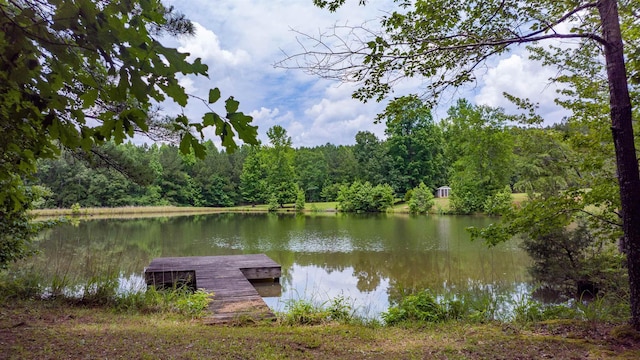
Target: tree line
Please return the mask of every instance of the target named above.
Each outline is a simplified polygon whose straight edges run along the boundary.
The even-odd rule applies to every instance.
[[[70,207],[75,204],[85,207],[143,206],[158,205],[226,207],[243,204],[261,204],[274,203],[281,206],[295,202],[301,192],[307,202],[336,201],[342,188],[350,186],[355,182],[372,186],[387,186],[394,198],[409,201],[414,188],[425,186],[432,194],[436,188],[446,185],[452,186],[452,205],[455,212],[468,213],[486,210],[488,199],[507,188],[511,191],[537,193],[566,188],[571,184],[571,173],[557,164],[571,151],[566,129],[556,125],[553,129],[526,128],[510,125],[511,118],[500,109],[473,105],[463,99],[451,107],[446,118],[439,122],[434,121],[428,106],[414,95],[393,100],[382,115],[386,125],[385,140],[368,131],[357,132],[354,145],[333,145],[293,148],[291,139],[283,127],[275,125],[267,131],[268,143],[254,146],[245,145],[232,153],[221,151],[210,141],[203,143],[207,155],[200,159],[192,153],[182,154],[177,146],[169,144],[119,144],[107,143],[89,152],[64,150],[59,158],[39,160],[34,185],[41,185],[47,195],[38,203],[38,207]],[[557,169],[550,169],[548,164],[556,164]],[[536,156],[544,160],[535,161]]]

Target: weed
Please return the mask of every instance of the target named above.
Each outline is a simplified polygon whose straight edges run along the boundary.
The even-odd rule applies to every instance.
[[[118,298],[118,288],[119,282],[117,276],[92,276],[89,280],[83,287],[81,301],[88,304],[104,305],[111,304]]]
[[[179,286],[166,289],[158,289],[154,287],[150,287],[146,291],[134,292],[119,295],[115,300],[114,307],[120,311],[150,313],[148,312],[155,312],[176,313],[191,318],[198,318],[204,316],[209,305],[213,298],[213,293],[207,292],[201,289],[193,291],[186,286]]]
[[[579,316],[575,309],[567,304],[544,304],[540,302],[524,296],[521,296],[515,303],[513,310],[513,322],[524,324],[555,319],[569,319],[578,318]]]
[[[605,295],[601,296],[596,296],[594,299],[586,301],[581,300],[575,302],[576,311],[586,320],[591,321],[625,321],[630,315],[629,301],[622,296],[610,295]]]
[[[294,300],[293,299],[286,302],[285,308],[286,310],[281,316],[281,320],[288,325],[317,325],[326,322],[330,316],[329,312],[307,300],[302,299]]]
[[[74,203],[71,207],[71,211],[72,215],[80,215],[81,209],[81,207],[79,203]]]
[[[386,312],[381,315],[386,324],[390,325],[394,325],[407,322],[441,322],[445,320],[449,317],[446,304],[442,305],[436,301],[436,299],[429,291],[425,290],[416,294],[407,296],[401,300],[397,306],[393,306]]]
[[[182,294],[174,300],[176,312],[192,318],[197,318],[203,316],[213,298],[213,293],[207,292],[201,289],[199,289],[192,293]]]
[[[3,272],[0,276],[0,301],[4,302],[5,301],[17,299],[34,299],[41,296],[43,292],[42,283],[42,278],[35,272],[31,269],[20,268],[15,272]]]
[[[352,303],[353,302],[349,303],[349,299],[341,295],[330,300],[326,310],[332,320],[343,323],[349,323],[353,321],[354,317],[354,311]]]

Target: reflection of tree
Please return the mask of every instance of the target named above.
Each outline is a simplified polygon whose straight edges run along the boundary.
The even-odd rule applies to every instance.
[[[357,287],[361,292],[372,292],[377,289],[380,284],[381,280],[380,276],[378,274],[374,274],[364,271],[354,271],[354,276],[358,278]]]

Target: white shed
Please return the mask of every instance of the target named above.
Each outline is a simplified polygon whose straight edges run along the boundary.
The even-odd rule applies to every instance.
[[[444,198],[449,197],[449,196],[451,189],[449,186],[443,186],[436,189],[436,197],[439,198]]]

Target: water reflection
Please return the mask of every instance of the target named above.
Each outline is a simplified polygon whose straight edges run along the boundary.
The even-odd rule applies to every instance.
[[[101,274],[116,274],[122,277],[121,289],[132,289],[142,285],[139,280],[144,268],[154,257],[264,253],[282,265],[281,293],[279,297],[267,299],[268,304],[276,309],[282,309],[286,300],[304,298],[322,302],[339,295],[352,299],[363,312],[375,316],[407,292],[429,288],[435,291],[467,289],[473,284],[489,285],[508,294],[517,293],[526,282],[527,255],[513,242],[491,248],[470,241],[465,227],[486,225],[495,219],[483,217],[461,216],[358,215],[328,214],[299,216],[280,214],[239,214],[231,213],[164,218],[95,220],[57,227],[44,232],[39,243],[41,254],[29,260],[29,265],[50,277],[56,276],[81,282]]]

